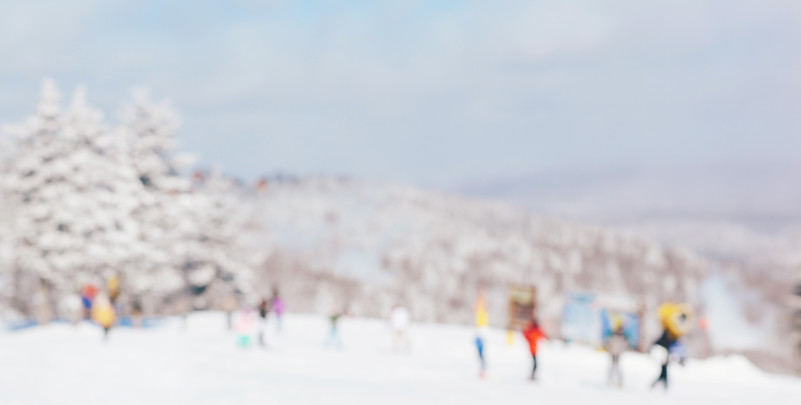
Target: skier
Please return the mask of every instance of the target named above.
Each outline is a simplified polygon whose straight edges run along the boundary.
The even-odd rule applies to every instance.
[[[104,340],[108,340],[109,332],[116,319],[116,315],[113,307],[111,304],[109,298],[103,294],[96,297],[93,303],[91,313],[92,319],[102,327],[104,331]]]
[[[82,287],[81,297],[84,309],[84,319],[91,319],[91,311],[93,302],[95,298],[98,293],[98,289],[94,285],[90,284],[87,284]]]
[[[132,325],[136,328],[141,328],[143,321],[143,307],[141,297],[137,295],[133,298],[132,307]]]
[[[250,336],[252,325],[251,308],[244,308],[241,312],[237,320],[235,325],[235,329],[237,334],[237,345],[241,347],[249,347],[251,343],[251,336]]]
[[[277,288],[273,290],[273,295],[271,299],[271,306],[276,318],[276,329],[279,333],[282,328],[282,321],[283,315],[285,311],[285,305],[283,300],[280,296]]]
[[[480,368],[479,377],[483,379],[486,377],[486,369],[487,367],[485,355],[485,338],[489,323],[489,317],[486,305],[485,291],[481,288],[474,305],[476,328],[476,335],[475,342],[480,362]]]
[[[342,309],[333,313],[329,316],[330,326],[330,331],[329,338],[326,345],[336,346],[341,349],[343,347],[342,340],[340,335],[339,326],[339,320],[344,316],[347,311],[346,309]]]
[[[659,383],[663,384],[665,390],[668,390],[668,367],[670,359],[670,350],[682,336],[684,336],[691,331],[694,321],[694,313],[691,307],[687,304],[665,303],[659,307],[659,316],[664,329],[662,335],[655,343],[651,351],[652,355],[658,359],[661,364],[661,369],[659,377],[652,383],[651,388],[656,387]]]
[[[229,295],[224,298],[222,305],[222,308],[225,313],[226,317],[226,326],[228,331],[231,331],[233,328],[233,314],[237,307],[237,301],[234,295]]]
[[[538,341],[542,338],[548,338],[548,336],[544,333],[536,319],[532,319],[527,325],[522,333],[524,337],[528,342],[531,356],[532,356],[533,364],[532,370],[530,378],[532,381],[536,379],[537,361]]]
[[[670,358],[669,353],[670,347],[674,345],[677,339],[671,335],[667,329],[665,329],[659,339],[655,342],[651,352],[654,357],[661,363],[661,369],[659,377],[652,383],[651,388],[655,388],[659,383],[663,384],[665,390],[668,390],[668,367]]]
[[[106,285],[107,285],[107,289],[109,293],[109,299],[113,307],[115,305],[119,296],[121,291],[120,284],[120,279],[118,275],[114,275],[108,279]]]
[[[258,344],[263,347],[267,346],[266,345],[266,330],[269,312],[270,312],[270,302],[264,297],[260,302],[258,306],[259,315],[258,332]]]
[[[611,362],[607,380],[608,385],[614,385],[618,387],[622,387],[622,374],[620,368],[620,356],[629,348],[629,343],[624,333],[622,322],[616,326],[614,331],[605,344],[605,349],[610,355]]]
[[[408,335],[408,330],[411,320],[411,314],[406,308],[400,305],[396,305],[390,313],[389,320],[389,324],[393,331],[393,349],[396,351],[404,350],[408,351],[410,347]]]

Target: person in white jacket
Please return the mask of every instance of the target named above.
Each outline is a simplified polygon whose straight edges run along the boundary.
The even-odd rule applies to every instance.
[[[398,351],[404,350],[409,351],[410,347],[408,332],[411,322],[411,314],[406,308],[400,305],[396,305],[391,311],[389,317],[389,324],[393,333],[393,350]]]

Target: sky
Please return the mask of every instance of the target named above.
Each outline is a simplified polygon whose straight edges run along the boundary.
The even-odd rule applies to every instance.
[[[0,122],[18,122],[34,111],[40,79],[52,76],[66,94],[82,83],[88,87],[90,102],[103,109],[111,122],[134,86],[146,86],[155,97],[170,99],[183,119],[178,135],[182,149],[197,154],[203,163],[248,179],[278,171],[301,174],[324,173],[434,187],[512,176],[556,168],[665,167],[733,161],[745,165],[797,161],[801,156],[801,2],[794,0],[606,0],[514,0],[262,1],[52,1],[0,0]]]

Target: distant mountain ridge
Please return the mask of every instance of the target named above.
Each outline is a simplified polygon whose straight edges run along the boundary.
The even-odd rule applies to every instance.
[[[772,260],[779,256],[790,256],[801,243],[801,164],[782,163],[750,164],[727,164],[692,166],[672,170],[664,169],[638,170],[634,168],[607,168],[599,171],[555,170],[496,180],[479,181],[457,187],[456,191],[468,196],[476,196],[509,202],[541,214],[573,219],[639,235],[664,243],[683,245],[707,256],[722,259],[758,261]]]
[[[671,217],[688,218],[724,219],[754,226],[778,224],[789,221],[801,224],[801,164],[777,163],[750,165],[728,163],[713,165],[655,169],[640,169],[633,167],[611,167],[594,170],[584,169],[549,170],[514,177],[476,181],[458,186],[454,191],[468,195],[504,200],[547,214],[595,220],[628,220]]]

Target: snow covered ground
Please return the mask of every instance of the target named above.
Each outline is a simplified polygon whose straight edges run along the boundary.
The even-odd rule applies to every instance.
[[[625,385],[623,389],[605,387],[606,355],[588,348],[548,341],[541,349],[539,381],[528,382],[530,359],[523,341],[517,336],[513,345],[507,345],[505,331],[493,331],[488,340],[489,375],[486,380],[477,379],[477,365],[471,328],[439,325],[415,325],[411,333],[412,351],[407,354],[393,353],[387,326],[380,320],[345,318],[341,325],[344,346],[340,349],[324,346],[328,333],[327,318],[299,314],[286,318],[283,332],[270,334],[270,349],[236,347],[236,335],[224,330],[224,317],[218,313],[199,313],[190,317],[185,331],[177,319],[151,329],[138,330],[122,328],[113,331],[109,343],[102,343],[100,329],[87,323],[76,328],[61,324],[0,334],[0,405],[52,404],[147,404],[459,404],[564,403],[667,404],[798,404],[801,399],[801,379],[765,374],[740,357],[717,358],[704,361],[690,361],[686,367],[672,366],[672,387],[668,393],[646,388],[658,372],[658,366],[645,356],[627,353],[623,359]]]

